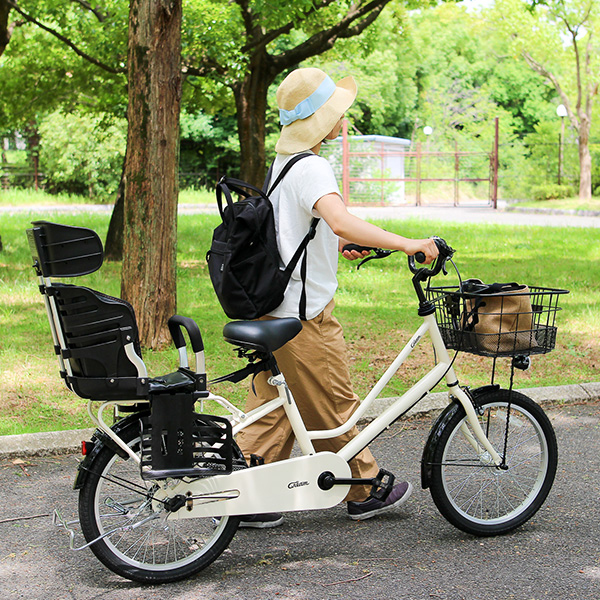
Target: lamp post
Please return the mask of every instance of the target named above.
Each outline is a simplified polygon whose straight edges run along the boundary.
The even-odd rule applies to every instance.
[[[433,132],[433,128],[430,126],[426,126],[423,128],[423,132],[426,137],[427,142],[426,146],[429,147],[429,141],[430,137]]]
[[[561,185],[561,183],[563,172],[563,151],[564,129],[564,119],[567,115],[566,107],[562,104],[557,106],[556,113],[561,119],[561,128],[559,138],[559,146],[558,169],[558,185]]]

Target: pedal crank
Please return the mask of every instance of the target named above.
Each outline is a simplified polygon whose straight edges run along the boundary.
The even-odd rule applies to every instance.
[[[384,502],[393,489],[395,478],[393,474],[381,468],[378,474],[375,478],[337,478],[330,472],[324,472],[319,476],[318,483],[319,487],[324,490],[329,490],[335,485],[348,485],[371,484],[371,489],[370,496]]]

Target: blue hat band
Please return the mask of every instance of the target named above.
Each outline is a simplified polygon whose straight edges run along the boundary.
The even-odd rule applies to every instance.
[[[305,119],[312,115],[330,99],[336,89],[336,85],[330,77],[326,77],[316,90],[307,98],[298,104],[294,109],[290,110],[280,109],[279,112],[281,125],[288,125],[298,120]]]

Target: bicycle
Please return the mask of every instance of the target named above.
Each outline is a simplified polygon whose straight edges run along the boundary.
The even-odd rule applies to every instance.
[[[557,463],[557,442],[551,423],[539,405],[512,388],[504,389],[494,382],[474,390],[461,387],[447,348],[462,350],[466,339],[472,344],[473,334],[462,335],[459,312],[475,293],[424,285],[445,270],[455,251],[443,239],[435,238],[440,254],[430,268],[417,266],[414,256],[407,259],[423,322],[345,425],[329,431],[308,431],[272,354],[303,327],[298,319],[227,322],[222,334],[249,363],[244,368],[214,381],[239,381],[264,369],[271,372],[269,383],[277,387],[279,397],[248,413],[207,389],[202,336],[194,320],[176,315],[168,324],[181,361],[177,373],[149,379],[139,352],[131,309],[125,302],[83,287],[51,282],[51,276],[74,276],[96,270],[102,262],[100,239],[90,230],[37,221],[28,234],[63,376],[69,388],[88,400],[88,412],[97,429],[91,441],[83,442],[84,460],[80,463],[74,487],[79,491],[79,522],[87,544],[74,548],[74,522],[65,522],[56,511],[55,523],[70,532],[72,550],[90,549],[106,567],[123,577],[143,583],[164,583],[183,579],[207,567],[227,548],[238,527],[240,515],[330,508],[343,500],[352,484],[370,482],[373,496],[384,499],[393,486],[393,475],[382,469],[373,480],[353,479],[347,462],[445,379],[449,392],[449,405],[434,421],[421,460],[422,487],[429,488],[436,507],[451,524],[468,533],[483,536],[506,534],[529,520],[543,504],[553,484]],[[314,451],[312,440],[339,436],[357,423],[427,333],[435,351],[435,365],[337,453]],[[233,438],[242,428],[283,406],[294,431],[302,455],[276,463],[247,465]],[[523,368],[529,355],[547,353],[555,346],[558,297],[568,291],[539,288],[531,293],[530,346],[499,352],[485,350],[487,356],[513,356],[513,364]],[[230,414],[227,418],[194,412],[197,402],[215,402]],[[109,427],[104,412],[113,407],[134,411]],[[116,353],[114,369],[99,376],[97,365]],[[194,371],[189,366],[185,329],[196,358]],[[391,251],[375,250],[374,258],[388,257]],[[96,415],[92,409],[100,401]]]

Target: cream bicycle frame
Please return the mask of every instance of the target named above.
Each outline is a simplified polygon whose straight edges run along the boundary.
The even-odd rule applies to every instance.
[[[357,435],[338,451],[337,455],[347,462],[367,446],[383,431],[420,401],[444,376],[449,389],[449,399],[456,398],[464,408],[473,435],[465,424],[461,428],[462,433],[480,456],[486,454],[497,467],[502,463],[502,459],[486,437],[470,399],[460,387],[446,347],[442,339],[435,317],[432,313],[423,317],[424,321],[356,410],[343,425],[334,429],[308,431],[282,373],[269,379],[269,383],[278,389],[278,397],[247,413],[239,409],[224,398],[211,393],[201,401],[201,412],[205,401],[214,401],[229,412],[234,435],[276,409],[283,406],[303,456],[316,454],[313,444],[313,440],[334,438],[348,431],[355,426],[426,334],[430,335],[437,358],[437,363],[428,373],[396,400]],[[105,407],[117,404],[117,400],[103,403],[99,408],[98,416],[94,417],[88,404],[88,411],[95,424],[120,446],[130,457],[139,463],[139,458],[111,429],[102,417]]]
[[[315,454],[313,440],[334,438],[348,431],[355,426],[419,343],[428,333],[432,341],[437,357],[437,363],[427,374],[395,401],[356,436],[338,451],[338,455],[346,461],[350,460],[398,418],[419,402],[444,376],[449,389],[449,398],[456,398],[463,407],[475,438],[464,424],[461,431],[479,454],[487,453],[497,467],[502,463],[502,459],[489,441],[480,425],[476,412],[470,399],[460,387],[447,350],[442,338],[434,314],[423,317],[424,321],[356,410],[342,426],[328,430],[307,430],[291,393],[282,374],[269,378],[269,383],[277,387],[278,397],[247,413],[238,409],[222,397],[211,394],[205,399],[217,402],[231,413],[234,435],[243,429],[276,409],[283,406],[301,451],[305,455]]]

